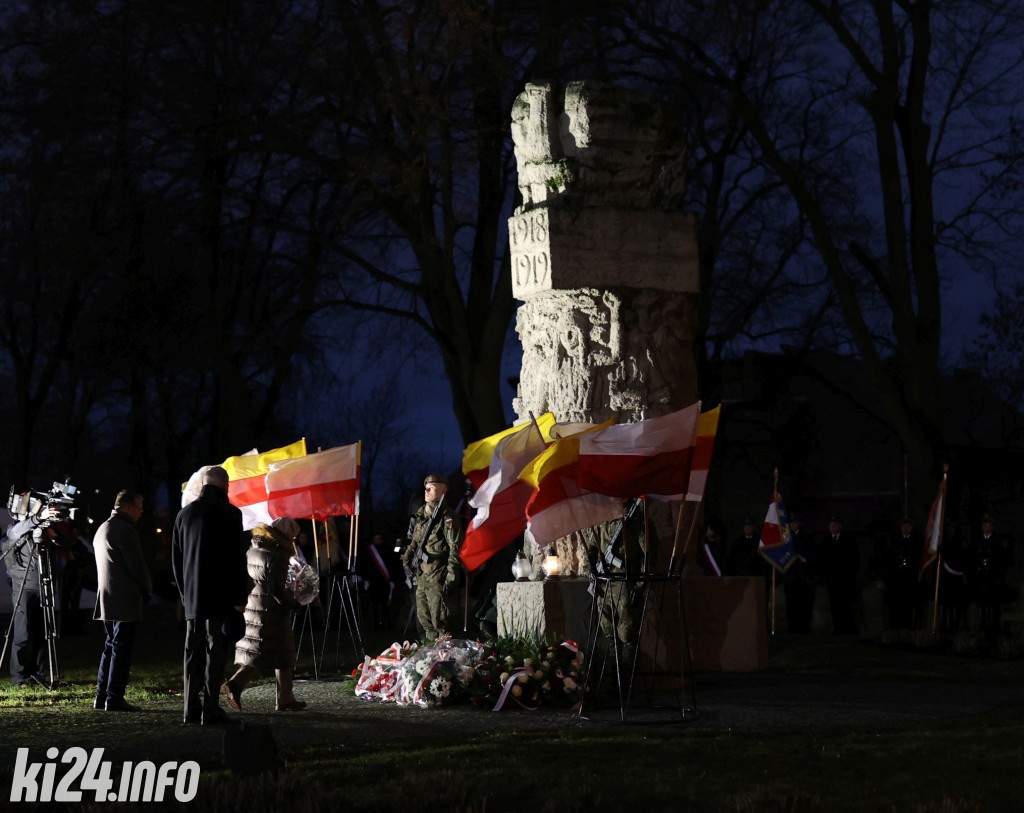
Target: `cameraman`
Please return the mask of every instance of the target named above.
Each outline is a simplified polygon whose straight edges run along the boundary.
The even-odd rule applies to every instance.
[[[36,544],[32,535],[39,529],[40,554],[50,556],[51,541],[57,536],[51,527],[38,527],[51,520],[58,518],[60,509],[49,507],[36,516],[31,516],[9,527],[4,544],[4,561],[12,582],[12,602],[15,606],[10,667],[12,683],[16,686],[23,686],[34,680],[45,681],[43,672],[47,657],[44,616],[40,594],[40,579],[36,556]]]

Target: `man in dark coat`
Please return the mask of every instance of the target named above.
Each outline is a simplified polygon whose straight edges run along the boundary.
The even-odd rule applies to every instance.
[[[916,614],[919,591],[919,570],[924,548],[923,534],[914,525],[910,518],[903,518],[898,529],[890,538],[883,554],[882,571],[885,588],[885,598],[889,611],[891,630],[913,629],[916,625]]]
[[[764,577],[769,566],[759,554],[760,541],[760,533],[753,519],[749,518],[744,519],[743,534],[734,539],[729,549],[726,564],[726,575],[736,577],[753,577],[760,576]]]
[[[93,709],[111,711],[138,711],[139,707],[126,702],[124,696],[130,670],[132,651],[138,622],[142,620],[143,607],[152,593],[152,584],[149,571],[144,559],[136,526],[143,509],[143,498],[133,491],[123,490],[118,493],[111,516],[98,529],[94,539],[97,573],[97,595],[94,618],[103,622],[105,641],[98,670],[96,695],[93,704]]]
[[[701,549],[699,560],[702,571],[705,576],[718,577],[728,574],[723,571],[727,560],[727,549],[724,534],[724,529],[718,521],[712,520],[708,524],[705,530],[705,537]]]
[[[802,518],[796,514],[790,516],[790,526],[795,552],[794,562],[782,577],[786,601],[787,623],[788,632],[796,634],[812,632],[813,608],[816,596],[817,580],[814,539],[811,533],[804,529]]]
[[[172,567],[185,612],[186,634],[184,658],[184,721],[188,723],[217,724],[225,721],[226,716],[219,704],[220,689],[224,678],[225,654],[222,624],[233,610],[243,611],[248,593],[241,511],[228,502],[228,474],[222,467],[212,467],[203,475],[203,486],[199,498],[182,509],[177,516],[172,533]]]
[[[366,596],[375,630],[389,630],[392,625],[390,609],[396,582],[400,581],[400,567],[394,556],[393,547],[387,545],[382,534],[376,533],[358,557],[357,571],[365,586]]]
[[[1000,610],[1004,595],[1004,583],[1006,574],[1013,561],[1012,548],[1008,535],[997,533],[992,517],[985,513],[980,524],[980,532],[972,537],[966,561],[967,568],[966,575],[970,599],[977,606],[979,630],[991,641],[995,641],[1000,628]]]
[[[826,586],[832,619],[834,634],[854,634],[858,632],[856,620],[857,615],[858,587],[861,558],[858,540],[850,534],[843,531],[843,526],[838,517],[832,517],[829,523],[828,532],[822,539],[818,547],[819,570]]]

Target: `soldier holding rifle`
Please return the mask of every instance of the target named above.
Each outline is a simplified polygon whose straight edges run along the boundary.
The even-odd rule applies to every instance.
[[[461,565],[458,556],[464,533],[462,522],[452,506],[445,501],[449,481],[443,475],[431,474],[424,479],[424,503],[412,517],[408,544],[402,554],[402,561],[411,587],[415,586],[415,598],[417,617],[427,639],[435,640],[450,632],[451,604],[455,594]]]

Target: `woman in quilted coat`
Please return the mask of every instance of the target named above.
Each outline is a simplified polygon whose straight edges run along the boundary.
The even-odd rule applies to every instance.
[[[269,525],[260,524],[252,531],[252,542],[247,554],[248,573],[254,583],[244,611],[245,635],[236,643],[235,660],[239,667],[235,674],[224,683],[221,690],[229,707],[236,711],[241,711],[240,696],[251,680],[263,670],[275,669],[277,683],[276,711],[300,711],[308,705],[296,699],[292,689],[292,671],[295,665],[295,650],[292,629],[292,610],[300,606],[287,585],[288,560],[295,550],[293,540],[300,532],[295,520],[282,516]]]

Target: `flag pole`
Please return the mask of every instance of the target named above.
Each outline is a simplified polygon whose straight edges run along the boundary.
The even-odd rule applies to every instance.
[[[545,443],[543,434],[535,417],[533,411],[531,411],[528,413],[533,426],[536,430],[539,437],[543,444]]]
[[[624,570],[628,577],[630,571],[629,566],[629,546],[627,533],[626,512],[623,510],[621,532],[623,563]]]
[[[771,611],[771,635],[775,637],[776,631],[776,614],[777,592],[777,569],[772,562]],[[781,519],[779,515],[778,500],[778,486],[779,472],[776,466],[773,475],[773,492],[772,499],[776,506],[776,523],[779,529],[780,538],[783,538]]]
[[[684,544],[682,554],[684,559],[688,556],[691,549],[691,544],[696,536],[696,530],[703,518],[703,505],[704,497],[702,493],[696,504],[687,538]]]
[[[358,513],[354,515],[355,525],[355,551],[356,559],[358,559],[358,541],[360,529],[360,516]]]
[[[350,573],[354,573],[355,569],[354,554],[355,524],[355,519],[354,515],[350,515],[350,522],[348,546],[348,568]]]
[[[940,488],[942,496],[940,505],[939,516],[935,519],[938,523],[938,546],[936,564],[936,573],[933,604],[933,614],[932,635],[937,634],[937,629],[939,585],[942,565],[942,556],[941,549],[944,531],[944,524],[946,485],[949,467],[948,463],[943,465],[943,479]]]
[[[353,506],[353,513],[351,516],[351,523],[354,524],[354,530],[350,531],[352,539],[350,539],[350,557],[354,555],[354,559],[358,560],[358,544],[359,522],[359,514],[355,503]],[[360,463],[360,471],[361,469],[361,439],[357,441],[357,459]],[[355,571],[355,561],[353,561],[352,570]],[[356,504],[358,501],[358,489],[357,493]]]
[[[642,496],[643,522],[644,531],[643,560],[642,570],[645,574],[649,574],[650,555],[650,539],[648,523],[648,517],[646,496]]]
[[[668,572],[670,576],[674,572],[676,557],[682,530],[682,522],[686,504],[686,500],[684,495],[684,499],[680,503],[679,512],[677,518],[673,545],[670,557]]]
[[[696,504],[682,552],[682,557],[685,559],[690,549],[691,544],[693,540],[703,505],[703,493]],[[676,530],[672,552],[670,557],[669,570],[670,574],[674,572],[677,552],[681,535],[682,522],[687,500],[684,498],[681,502],[676,525]]]
[[[670,575],[674,572],[676,559],[680,540],[683,516],[687,500],[687,494],[683,494],[680,506],[668,571]],[[691,543],[694,537],[697,524],[702,508],[704,495],[702,486],[701,492],[696,504],[682,552],[682,556],[685,561],[689,551]],[[699,433],[700,414],[698,414],[698,424],[695,428],[694,443],[695,449],[698,441]],[[692,476],[692,460],[691,462],[691,478]]]
[[[703,506],[704,496],[702,494],[696,505],[686,540],[683,547],[683,558],[687,556],[691,548],[691,544],[695,537],[699,523],[703,516]]]
[[[360,523],[358,514],[353,514],[353,520],[355,525],[353,546],[353,573],[355,574],[359,556],[358,542],[359,538],[359,527]]]
[[[317,524],[314,518],[311,523],[314,540],[314,553],[316,561],[316,571],[319,576],[321,569],[320,552],[318,535],[316,530]]]
[[[316,571],[319,577],[322,570],[320,552],[320,546],[317,533],[317,522],[312,514],[315,513],[311,510],[310,520],[314,539],[314,553],[316,560]],[[322,451],[322,446],[318,446],[317,451],[318,453]]]

